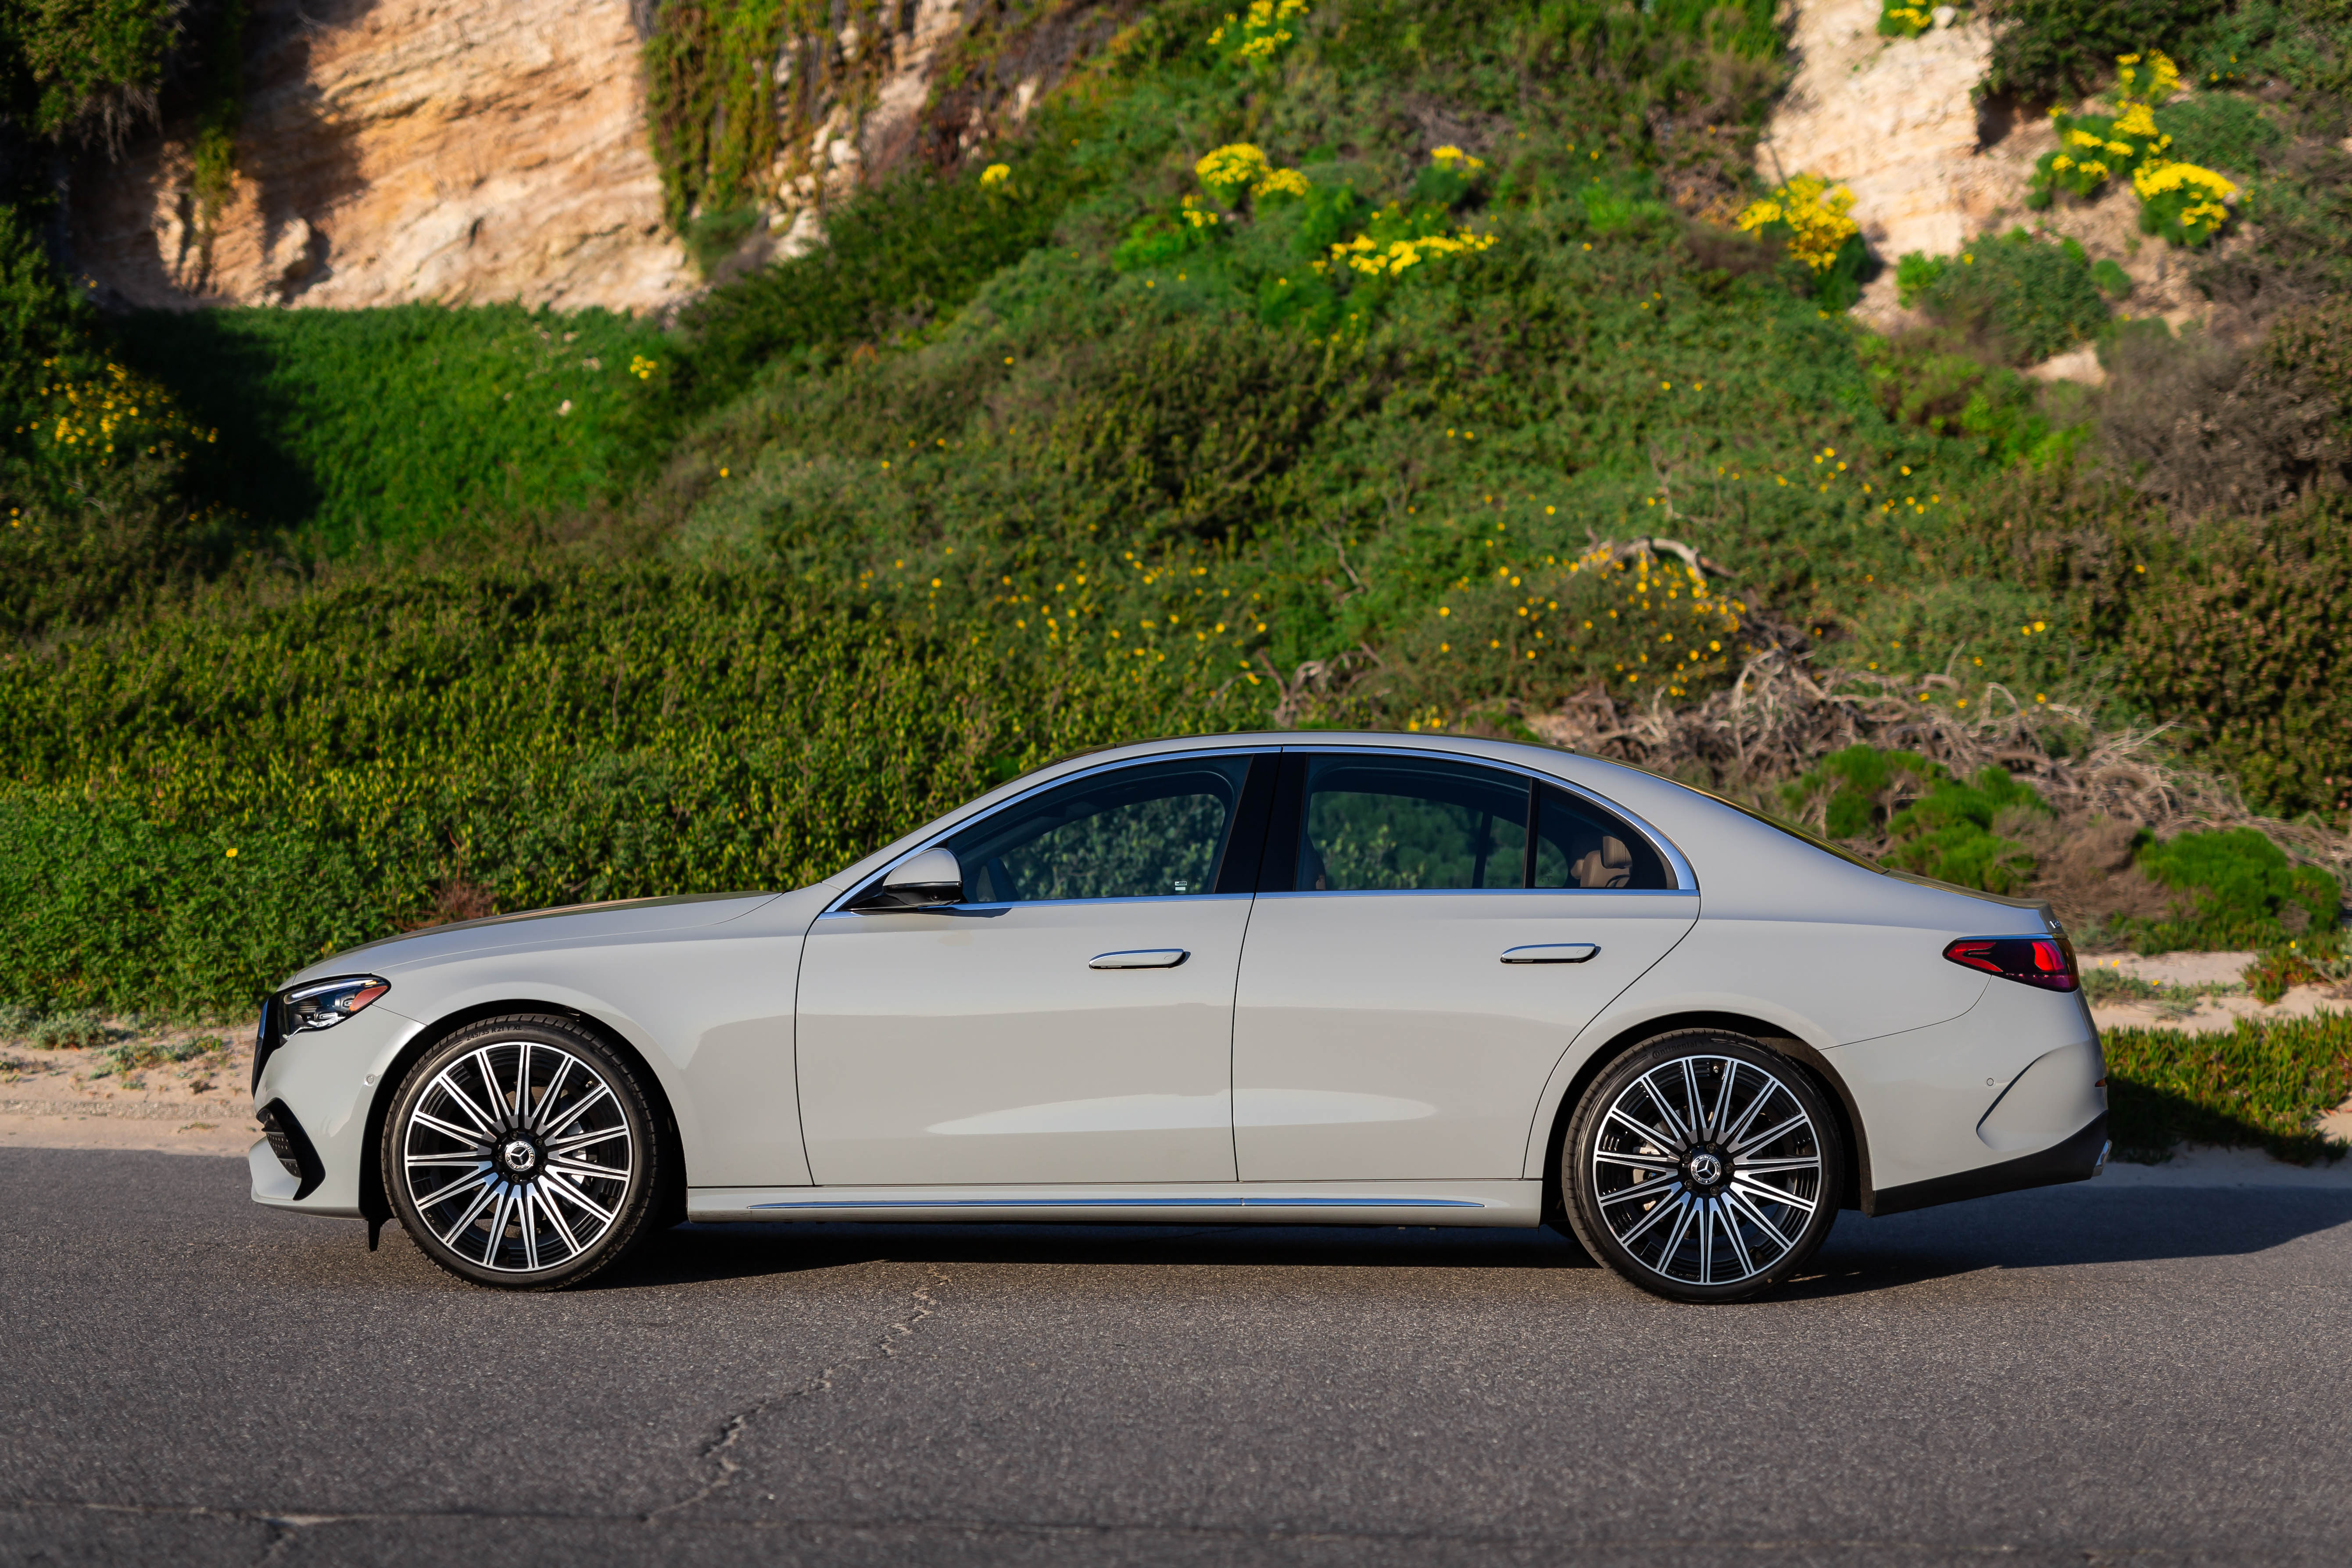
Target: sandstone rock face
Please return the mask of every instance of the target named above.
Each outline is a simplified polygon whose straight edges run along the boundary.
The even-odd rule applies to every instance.
[[[1979,155],[1980,129],[1970,94],[1990,54],[1990,28],[1980,20],[1937,28],[1914,40],[1888,40],[1876,35],[1880,0],[1801,0],[1791,40],[1800,66],[1759,150],[1759,167],[1775,179],[1806,171],[1845,184],[1856,198],[1853,214],[1873,250],[1889,262],[1908,250],[1949,255],[2019,199],[2022,189],[2012,158]]]
[[[2126,185],[2087,202],[2066,196],[2038,214],[2023,204],[2037,158],[2057,144],[2046,119],[1989,107],[1981,115],[1971,96],[1990,52],[1990,25],[1980,20],[1946,26],[1947,8],[1937,7],[1937,26],[1916,39],[1886,39],[1875,34],[1880,0],[1799,0],[1791,42],[1800,66],[1758,149],[1759,167],[1774,181],[1806,172],[1844,184],[1855,197],[1853,215],[1883,269],[1866,287],[1856,316],[1881,330],[1903,324],[1893,266],[1907,251],[1952,256],[1987,231],[2016,226],[2078,241],[2092,258],[2115,259],[2134,279],[2128,314],[2162,316],[2175,323],[2210,314],[2211,307],[2189,284],[2200,256],[2139,236],[2137,203]],[[2252,242],[2234,232],[2201,257],[2225,256]],[[2070,356],[2052,377],[2081,380],[2088,376]]]
[[[684,248],[662,226],[659,184],[645,127],[638,38],[625,0],[256,0],[247,37],[247,103],[234,195],[206,230],[191,189],[187,128],[168,126],[128,148],[119,163],[85,167],[75,180],[70,217],[76,268],[121,303],[163,308],[232,303],[353,307],[414,301],[524,303],[642,310],[671,305],[699,285]]]

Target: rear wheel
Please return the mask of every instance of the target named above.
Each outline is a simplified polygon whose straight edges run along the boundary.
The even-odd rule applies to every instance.
[[[1571,1225],[1587,1249],[1629,1281],[1668,1300],[1698,1302],[1746,1300],[1789,1278],[1812,1258],[1834,1220],[1846,1158],[1836,1122],[1810,1072],[1743,1037],[1710,1029],[1661,1036],[1611,1065],[1586,1090],[1562,1147],[1561,1189]]]
[[[572,1020],[542,1015],[488,1019],[462,1029],[422,1059],[404,1079],[385,1126],[382,1179],[404,1228],[434,1263],[473,1282],[506,1289],[550,1289],[579,1282],[620,1259],[652,1230],[667,1159],[638,1068]]]

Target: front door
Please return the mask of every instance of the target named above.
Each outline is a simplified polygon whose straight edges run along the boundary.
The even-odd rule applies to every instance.
[[[1497,768],[1393,753],[1337,752],[1290,757],[1240,975],[1235,1018],[1234,1074],[1237,1163],[1242,1181],[1517,1178],[1522,1175],[1533,1113],[1544,1085],[1577,1032],[1691,928],[1698,900],[1643,835],[1587,798]]]
[[[1230,1083],[1233,994],[1259,846],[1265,810],[1243,813],[1252,757],[1231,752],[1108,769],[1018,799],[946,839],[964,870],[966,901],[947,910],[829,914],[816,921],[804,950],[798,1001],[797,1057],[804,1131],[814,1181],[831,1185],[1234,1181]],[[1270,794],[1273,757],[1265,756],[1258,795]]]

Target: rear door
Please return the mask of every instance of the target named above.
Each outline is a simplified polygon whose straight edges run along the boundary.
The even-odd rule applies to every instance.
[[[1515,1178],[1521,1175],[1534,1106],[1566,1047],[1607,1002],[1673,947],[1696,921],[1697,894],[1654,842],[1603,803],[1524,773],[1419,752],[1335,752],[1286,754],[1260,889],[1242,958],[1234,1016],[1234,1080],[1237,1171],[1242,1181]]]

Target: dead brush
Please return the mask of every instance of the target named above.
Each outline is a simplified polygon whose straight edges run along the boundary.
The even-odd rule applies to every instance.
[[[1947,673],[1901,681],[1875,672],[1843,670],[1818,679],[1787,650],[1771,647],[1748,659],[1734,683],[1690,707],[1619,702],[1597,686],[1570,698],[1553,712],[1517,715],[1538,737],[1563,748],[1628,763],[1781,809],[1771,789],[1806,772],[1829,753],[1859,742],[1916,753],[1966,779],[1995,766],[2032,787],[2053,809],[2048,847],[2056,850],[2090,824],[2105,822],[2119,850],[2142,828],[2162,838],[2193,828],[2251,826],[2265,833],[2296,862],[2321,867],[2343,880],[2352,872],[2352,837],[2321,825],[2263,816],[2248,806],[2231,784],[2181,765],[2164,742],[2169,727],[2104,729],[2087,710],[2065,703],[2024,704],[1998,682],[1983,687],[1977,717],[1916,700],[1919,688],[1961,690],[1961,680]],[[1807,826],[1822,830],[1822,801],[1806,806]]]

